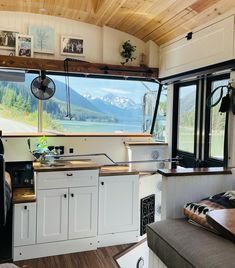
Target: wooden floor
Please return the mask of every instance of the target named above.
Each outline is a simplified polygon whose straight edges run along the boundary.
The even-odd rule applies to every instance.
[[[78,253],[69,254],[57,256],[48,257],[29,260],[15,262],[15,264],[22,268],[80,268],[114,268],[118,267],[116,263],[113,258],[116,255],[120,253],[124,250],[133,245],[134,244],[127,244],[123,245],[108,247],[101,248],[97,250]]]

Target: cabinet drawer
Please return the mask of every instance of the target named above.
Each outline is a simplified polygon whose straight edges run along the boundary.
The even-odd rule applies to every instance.
[[[96,170],[74,170],[50,172],[40,172],[36,173],[37,189],[45,189],[62,188],[68,187],[89,186],[93,186],[97,185],[98,181],[98,169]]]

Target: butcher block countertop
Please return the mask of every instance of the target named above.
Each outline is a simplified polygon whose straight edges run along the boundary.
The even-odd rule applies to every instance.
[[[34,189],[30,188],[16,188],[15,190],[14,188],[12,199],[13,204],[21,203],[25,203],[34,202],[36,201],[36,195],[34,191]]]
[[[102,166],[100,170],[100,176],[110,176],[127,175],[138,175],[139,173],[140,172],[136,170],[127,166]]]
[[[127,166],[117,166],[113,165],[109,166],[102,166],[93,161],[88,159],[89,160],[76,160],[60,162],[63,163],[63,164],[59,165],[59,161],[57,166],[51,165],[53,166],[45,165],[44,165],[38,162],[33,163],[33,165],[34,171],[39,172],[61,171],[72,170],[85,170],[100,169],[99,175],[102,176],[109,176],[122,175],[139,174],[139,171],[136,170]]]
[[[59,162],[55,165],[47,165],[42,164],[39,162],[34,162],[33,165],[34,171],[39,172],[57,171],[76,170],[86,170],[99,169],[101,166],[97,164],[97,163],[93,161],[88,159],[89,160],[71,160],[60,162]]]
[[[78,170],[88,170],[99,169],[99,176],[107,176],[130,175],[138,175],[139,171],[136,170],[127,166],[101,166],[99,165],[95,162],[91,160],[80,160],[82,161],[77,160],[73,160],[71,161],[67,161],[61,162],[61,165],[55,166],[44,165],[39,162],[34,162],[33,165],[34,171],[39,172],[51,172],[55,171]],[[36,200],[36,195],[34,191],[34,189],[28,188],[17,188],[19,189],[14,189],[13,194],[12,200],[13,204],[22,203],[35,202]]]

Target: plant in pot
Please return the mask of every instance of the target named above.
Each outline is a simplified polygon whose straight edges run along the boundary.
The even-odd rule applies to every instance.
[[[136,50],[136,46],[132,45],[130,41],[131,40],[128,40],[124,42],[121,47],[121,51],[120,53],[121,55],[124,59],[125,60],[120,63],[123,65],[124,65],[130,61],[128,60],[132,61],[136,59],[136,57],[134,57],[134,53]]]

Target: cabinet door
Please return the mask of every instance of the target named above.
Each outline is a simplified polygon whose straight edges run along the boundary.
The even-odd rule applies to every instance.
[[[81,187],[79,188],[70,188],[69,193],[69,239],[81,238],[88,237],[97,236],[97,209],[98,205],[97,204],[98,200],[97,195],[98,190],[97,187]]]
[[[36,236],[36,203],[24,203],[20,204],[15,204],[14,207],[14,220],[13,218],[14,224],[14,238],[13,245],[16,246],[35,244]]]
[[[55,189],[51,190],[39,190],[37,193],[37,205],[38,203],[37,212],[37,243],[42,243],[56,241],[67,240],[68,214],[68,189]]]
[[[139,175],[128,175],[124,176],[115,176],[99,177],[99,223],[98,234],[105,234],[117,232],[123,232],[135,230],[138,230],[139,208],[138,189]]]

